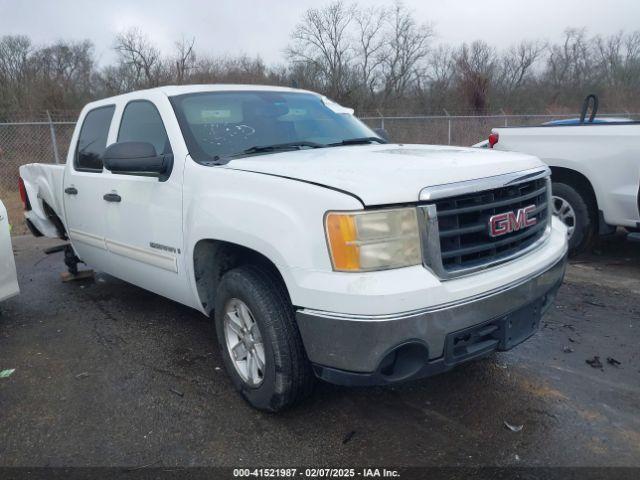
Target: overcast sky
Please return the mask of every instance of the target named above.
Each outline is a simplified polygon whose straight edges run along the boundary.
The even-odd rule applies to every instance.
[[[38,44],[60,39],[90,39],[95,45],[100,64],[109,62],[115,57],[111,48],[116,33],[137,25],[165,52],[170,51],[175,41],[182,37],[196,37],[196,51],[213,55],[238,54],[259,55],[268,62],[281,62],[291,31],[305,9],[326,3],[321,0],[138,0],[83,0],[0,0],[0,34],[27,34]],[[404,0],[405,5],[413,9],[418,22],[431,22],[435,27],[438,42],[456,44],[477,39],[483,39],[499,48],[522,39],[535,38],[560,41],[565,27],[587,27],[590,34],[610,34],[622,30],[630,31],[640,29],[640,0],[436,0]],[[360,1],[361,5],[373,3],[388,4],[392,2]]]

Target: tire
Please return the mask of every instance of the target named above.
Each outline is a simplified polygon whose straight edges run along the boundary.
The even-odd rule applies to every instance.
[[[573,231],[569,238],[569,253],[572,255],[584,252],[589,248],[593,241],[596,231],[597,219],[595,209],[591,204],[580,192],[576,187],[565,183],[553,182],[552,185],[554,214],[562,213],[558,217],[569,227],[573,227]],[[569,205],[573,213],[573,220],[571,221],[567,218],[563,218],[562,212],[558,212],[562,207],[563,200]]]
[[[264,269],[254,266],[242,266],[229,271],[222,277],[216,293],[215,310],[215,323],[218,340],[226,369],[235,387],[250,405],[259,410],[277,412],[292,406],[311,394],[315,380],[315,376],[306,355],[295,320],[295,313],[282,283],[276,276]],[[231,317],[237,320],[236,313],[243,310],[242,302],[248,307],[250,319],[255,322],[261,341],[246,348],[234,329],[238,325],[232,325]],[[247,361],[239,360],[243,355],[232,355],[228,340],[238,348],[238,342],[243,344],[239,349],[246,354]],[[225,325],[228,308],[231,312]],[[254,351],[253,363],[249,358]],[[263,369],[258,367],[263,359]],[[264,359],[260,358],[260,349]],[[258,345],[262,342],[262,350]]]

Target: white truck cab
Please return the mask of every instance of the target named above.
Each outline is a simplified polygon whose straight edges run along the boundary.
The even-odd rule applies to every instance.
[[[32,232],[69,239],[75,256],[95,268],[196,309],[214,319],[226,368],[237,389],[254,407],[275,412],[294,403],[309,392],[315,378],[346,385],[386,384],[438,373],[470,359],[515,346],[535,332],[563,278],[567,247],[565,226],[551,215],[549,169],[534,156],[440,146],[389,144],[353,116],[353,111],[312,92],[287,88],[227,85],[160,87],[93,102],[82,109],[65,166],[30,164],[20,170],[31,203],[25,215]]]

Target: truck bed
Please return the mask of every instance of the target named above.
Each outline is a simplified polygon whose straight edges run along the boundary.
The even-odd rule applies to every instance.
[[[499,142],[495,147],[496,150],[521,151],[538,156],[542,158],[575,154],[579,152],[562,147],[578,148],[587,145],[597,147],[600,154],[614,143],[624,146],[638,146],[640,137],[640,122],[608,122],[602,123],[571,125],[555,124],[549,125],[503,127],[491,129],[493,133],[498,133],[500,137]]]
[[[599,211],[602,211],[607,224],[636,228],[640,219],[638,203],[638,194],[640,183],[640,122],[613,122],[572,125],[551,125],[495,128],[491,131],[499,135],[498,143],[494,145],[494,150],[512,151],[521,152],[537,156],[552,168],[569,170],[580,174],[590,181],[597,198]]]
[[[20,166],[20,176],[24,182],[31,208],[32,209],[25,212],[25,217],[38,232],[47,237],[57,238],[61,236],[60,226],[56,224],[56,216],[62,226],[66,225],[64,214],[63,199],[63,182],[65,165],[60,165],[33,163]]]

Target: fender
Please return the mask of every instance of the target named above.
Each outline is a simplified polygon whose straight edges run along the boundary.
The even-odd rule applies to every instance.
[[[262,254],[275,264],[284,280],[294,305],[297,297],[297,283],[292,280],[293,269],[332,271],[324,230],[324,216],[327,210],[359,210],[364,207],[359,201],[350,195],[320,186],[259,173],[240,171],[218,166],[205,166],[187,160],[184,183],[191,186],[183,192],[183,218],[187,265],[193,292],[197,295],[195,276],[192,262],[195,246],[202,240],[219,240],[248,248]],[[251,219],[251,228],[247,228],[242,219]]]

